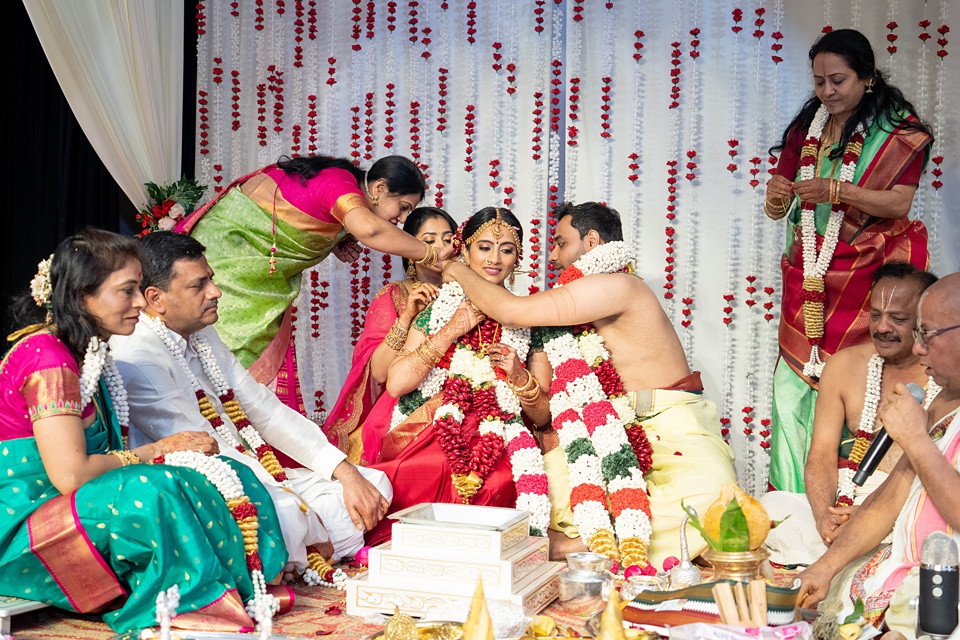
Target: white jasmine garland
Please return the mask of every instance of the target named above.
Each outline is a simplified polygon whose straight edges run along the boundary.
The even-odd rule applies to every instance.
[[[126,391],[107,342],[93,336],[89,340],[80,373],[79,379],[81,395],[81,410],[90,403],[97,390],[100,378],[103,377],[125,440],[129,421],[129,409]]]

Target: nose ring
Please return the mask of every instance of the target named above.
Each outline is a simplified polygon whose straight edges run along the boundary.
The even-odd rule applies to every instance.
[[[492,264],[492,260],[489,258],[487,258],[486,261],[487,264]]]

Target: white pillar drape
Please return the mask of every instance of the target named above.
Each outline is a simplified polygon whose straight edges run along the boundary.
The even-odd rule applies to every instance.
[[[128,198],[139,207],[148,202],[144,182],[168,183],[180,179],[182,123],[183,3],[160,0],[24,0],[24,4],[48,59],[68,102],[85,134],[105,165]]]

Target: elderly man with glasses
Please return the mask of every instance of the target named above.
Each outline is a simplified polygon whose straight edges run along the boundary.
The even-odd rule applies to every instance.
[[[944,277],[926,290],[919,301],[914,349],[926,371],[942,389],[925,411],[902,384],[880,400],[878,417],[893,440],[903,448],[903,455],[884,483],[856,511],[828,551],[800,576],[802,581],[799,599],[801,606],[811,606],[827,597],[841,601],[844,607],[838,619],[846,618],[858,598],[864,602],[865,618],[878,625],[886,615],[887,626],[909,638],[913,638],[917,613],[905,604],[918,592],[918,560],[924,537],[934,531],[945,531],[960,540],[960,427],[960,420],[954,419],[960,409],[960,332],[952,332],[960,326],[960,272]],[[868,555],[892,530],[893,542]]]

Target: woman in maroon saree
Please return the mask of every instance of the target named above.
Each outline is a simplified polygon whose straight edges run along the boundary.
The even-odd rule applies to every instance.
[[[363,331],[354,350],[351,368],[339,396],[324,425],[323,430],[329,441],[348,454],[348,460],[355,465],[359,462],[363,451],[360,427],[383,392],[388,368],[403,346],[406,334],[417,315],[436,297],[441,281],[441,270],[414,264],[404,257],[403,262],[407,279],[390,283],[378,292],[369,306]],[[433,207],[419,207],[409,214],[403,226],[404,231],[427,244],[435,246],[443,257],[448,253],[457,227],[456,223],[446,211]]]

